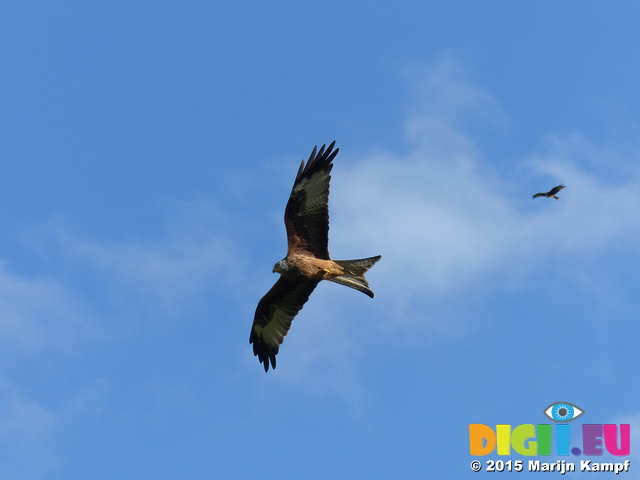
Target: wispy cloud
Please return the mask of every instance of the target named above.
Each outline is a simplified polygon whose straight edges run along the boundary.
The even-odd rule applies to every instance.
[[[5,348],[26,353],[52,348],[65,350],[77,345],[78,341],[82,336],[83,342],[92,337],[90,325],[95,316],[90,309],[74,291],[57,280],[45,277],[25,278],[11,273],[0,262],[0,341]]]
[[[102,379],[97,379],[85,385],[71,391],[66,390],[62,401],[54,401],[46,395],[35,395],[27,393],[25,389],[16,383],[0,380],[0,447],[3,453],[0,457],[0,474],[3,478],[22,479],[51,478],[51,474],[60,468],[64,462],[61,446],[66,444],[69,425],[103,412],[104,397],[108,389],[108,383]]]
[[[481,281],[491,274],[506,278],[536,272],[540,264],[559,255],[599,254],[623,246],[637,250],[635,239],[640,231],[640,218],[636,214],[640,205],[639,168],[627,170],[624,177],[602,176],[595,160],[605,152],[611,153],[612,147],[599,147],[582,136],[550,137],[542,142],[539,150],[520,160],[523,177],[520,183],[500,176],[465,132],[427,102],[425,110],[410,117],[406,128],[412,145],[406,154],[376,151],[335,170],[332,188],[332,252],[358,252],[363,256],[381,253],[384,259],[376,266],[378,287],[393,291],[399,296],[447,293],[471,282]],[[464,100],[481,105],[493,105],[486,93],[466,85],[460,71],[451,68],[448,60],[445,66],[436,66],[425,83],[429,98],[452,97],[456,91],[465,91]],[[541,199],[531,200],[531,194],[549,189],[560,183],[568,184],[560,201]],[[540,189],[531,191],[534,177]],[[448,82],[443,69],[453,76]],[[447,83],[455,85],[452,94]]]
[[[454,59],[454,55],[447,51],[436,63],[429,65],[415,65],[405,70],[405,77],[409,86],[409,94],[410,104],[408,108],[407,136],[409,140],[423,141],[426,137],[418,130],[414,130],[427,116],[440,122],[456,125],[460,128],[470,123],[477,122],[492,122],[498,125],[507,125],[509,121],[507,115],[498,101],[487,91],[467,79],[465,70],[462,64]]]
[[[189,218],[188,224],[170,227],[167,234],[152,240],[109,241],[88,238],[84,235],[76,233],[63,222],[53,221],[41,227],[39,233],[57,243],[63,256],[73,261],[81,268],[92,270],[102,279],[103,287],[108,293],[112,304],[136,306],[155,311],[171,312],[178,311],[190,303],[214,292],[222,292],[238,283],[246,271],[247,259],[242,246],[229,235],[222,233],[224,229],[220,227],[216,230],[197,224],[197,219]]]
[[[51,440],[58,422],[56,414],[34,400],[26,398],[18,392],[16,388],[4,381],[0,381],[0,443],[3,452],[0,470],[4,478],[44,478],[57,465],[58,459],[55,451],[52,447]]]

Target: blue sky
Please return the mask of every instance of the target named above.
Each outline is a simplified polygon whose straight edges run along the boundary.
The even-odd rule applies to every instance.
[[[637,23],[640,7],[631,2],[305,2],[72,2],[4,1],[0,9],[0,223],[0,477],[15,479],[334,478],[476,478],[469,466],[468,424],[546,423],[541,411],[555,401],[570,401],[585,411],[584,423],[632,423],[632,472],[639,460],[640,404],[637,385],[640,206],[640,44]],[[278,369],[265,374],[247,342],[256,305],[277,278],[270,269],[287,251],[282,215],[297,168],[314,146],[335,140],[340,150],[332,173],[330,250],[335,259],[383,256],[367,276],[376,299],[335,284],[321,284],[295,321],[278,356]],[[530,197],[565,182],[560,201]]]

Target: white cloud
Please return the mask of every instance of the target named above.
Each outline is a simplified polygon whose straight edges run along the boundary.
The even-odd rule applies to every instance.
[[[546,140],[541,150],[520,161],[524,178],[518,183],[502,177],[483,156],[471,139],[436,109],[428,109],[409,118],[407,130],[412,146],[409,152],[401,155],[382,151],[373,152],[349,165],[348,161],[334,169],[332,183],[332,253],[339,259],[345,250],[358,256],[382,254],[383,259],[375,268],[379,275],[372,289],[392,290],[397,296],[408,295],[424,298],[426,292],[436,295],[452,291],[471,282],[482,282],[492,274],[507,280],[536,272],[540,264],[559,255],[593,255],[622,247],[636,249],[640,220],[637,214],[640,206],[639,169],[626,169],[624,177],[601,176],[600,165],[594,165],[599,156],[612,151],[611,147],[597,147],[581,136],[559,137]],[[492,104],[485,93],[475,88],[462,88],[464,80],[453,78],[454,91],[465,90],[465,100],[481,105]],[[439,81],[428,80],[425,85],[434,90],[430,97],[438,98],[440,90],[445,99],[453,95],[436,66],[433,74]],[[532,194],[549,189],[561,182],[567,185],[558,202],[544,198],[531,199]]]
[[[0,443],[3,453],[4,460],[0,462],[0,472],[4,478],[33,478],[44,478],[57,464],[58,460],[50,441],[58,422],[56,414],[31,399],[24,398],[15,388],[4,381],[0,381]]]
[[[16,349],[23,352],[32,352],[36,350],[51,348],[66,349],[76,345],[81,336],[84,343],[90,336],[89,324],[93,316],[81,300],[71,291],[56,280],[43,277],[29,279],[20,277],[11,273],[0,262],[0,340],[6,348]]]
[[[421,65],[406,70],[406,77],[410,85],[411,98],[412,102],[408,112],[409,121],[407,133],[410,140],[424,140],[424,136],[412,130],[413,122],[424,118],[426,112],[430,117],[460,126],[472,122],[492,122],[497,125],[508,125],[508,118],[501,105],[487,92],[480,87],[467,80],[464,69],[460,63],[456,61],[451,53],[445,53],[439,61],[428,67]]]
[[[237,284],[245,270],[246,260],[241,250],[233,241],[213,233],[192,228],[159,241],[110,243],[84,239],[72,233],[64,226],[58,224],[48,226],[60,243],[66,256],[81,261],[100,272],[106,273],[109,279],[106,283],[114,301],[118,304],[132,302],[143,305],[147,308],[169,311],[179,310],[195,299],[200,298],[203,291],[208,287],[223,290],[229,285]]]
[[[13,479],[28,478],[49,478],[62,464],[63,458],[61,445],[65,444],[64,436],[71,425],[102,412],[104,401],[104,397],[109,388],[106,380],[98,379],[73,391],[66,391],[64,396],[65,400],[60,403],[52,402],[48,395],[38,395],[45,400],[35,398],[27,393],[19,386],[0,379],[0,447],[3,453],[0,460],[0,477]]]
[[[611,175],[604,171],[603,164],[607,162],[612,154],[611,149],[595,145],[581,135],[573,135],[564,138],[555,136],[546,138],[544,152],[532,154],[524,165],[534,173],[557,179],[568,185],[562,196],[567,196],[562,213],[553,219],[552,229],[555,242],[563,246],[566,251],[594,251],[606,248],[613,248],[625,244],[637,245],[636,240],[640,231],[640,220],[636,213],[640,204],[640,169],[628,165],[637,165],[636,157],[626,157],[626,166]],[[541,228],[544,218],[540,214],[536,220]]]

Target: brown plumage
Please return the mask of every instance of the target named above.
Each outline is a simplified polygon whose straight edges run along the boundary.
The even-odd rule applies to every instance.
[[[556,187],[555,187],[548,192],[544,193],[539,193],[535,194],[532,198],[534,198],[544,196],[548,198],[556,198],[554,199],[558,200],[561,198],[556,196],[556,192],[557,194],[561,189],[565,188],[565,185],[560,185]]]
[[[255,314],[250,336],[254,354],[264,366],[265,372],[271,367],[276,368],[276,356],[293,320],[320,281],[328,280],[354,288],[373,298],[374,294],[369,288],[364,275],[381,257],[379,256],[356,260],[338,261],[331,260],[328,249],[328,237],[329,225],[328,202],[330,174],[333,166],[332,162],[339,150],[333,151],[334,141],[327,149],[324,144],[319,151],[314,148],[306,164],[303,159],[285,210],[284,218],[288,241],[288,255],[274,266],[273,271],[282,274],[275,284],[259,302]]]

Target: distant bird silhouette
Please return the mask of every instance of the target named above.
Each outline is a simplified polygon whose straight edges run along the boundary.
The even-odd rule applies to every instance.
[[[558,201],[560,197],[555,196],[561,189],[565,188],[565,185],[560,185],[555,187],[548,192],[544,193],[539,193],[536,194],[531,198],[535,199],[536,197],[540,197],[544,196],[548,198],[554,198]]]

